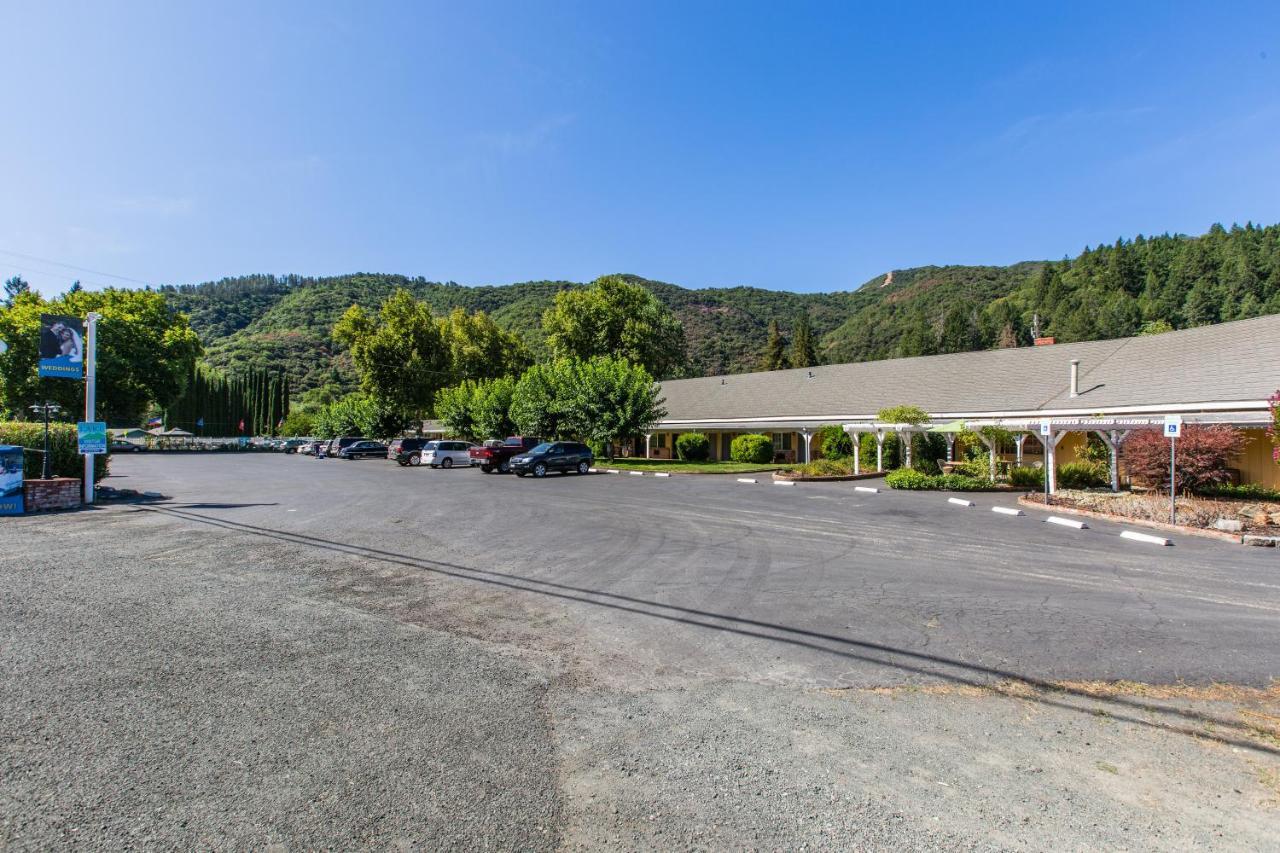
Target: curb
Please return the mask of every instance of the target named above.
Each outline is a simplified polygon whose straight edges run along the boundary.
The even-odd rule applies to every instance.
[[[1018,499],[1018,504],[1030,508],[1103,520],[1124,525],[1135,525],[1163,531],[1218,540],[1241,545],[1243,537],[1239,534],[1183,526],[1132,518],[1113,514],[1062,506],[1047,507],[1042,503],[1027,500],[1025,496]]]

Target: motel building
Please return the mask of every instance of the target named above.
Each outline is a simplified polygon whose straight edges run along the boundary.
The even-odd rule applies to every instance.
[[[1166,415],[1180,415],[1184,424],[1229,424],[1244,431],[1249,441],[1235,465],[1240,481],[1280,489],[1280,466],[1272,460],[1272,446],[1265,432],[1270,419],[1268,399],[1280,386],[1280,314],[1149,336],[1065,344],[1042,339],[1037,346],[667,381],[660,384],[668,415],[635,443],[650,458],[673,458],[675,437],[684,432],[701,432],[710,438],[713,460],[729,460],[731,440],[740,434],[759,433],[772,436],[777,461],[804,463],[820,456],[813,437],[822,425],[839,424],[858,442],[863,434],[871,434],[880,450],[894,433],[905,441],[912,433],[931,430],[947,438],[948,456],[961,457],[956,432],[998,426],[1014,435],[1004,446],[983,447],[993,466],[1001,462],[1049,468],[1052,489],[1054,468],[1077,459],[1092,432],[1110,449],[1112,486],[1118,489],[1126,478],[1115,448],[1128,432],[1140,429],[1162,430]],[[876,412],[896,405],[914,405],[930,413],[932,421],[921,426],[878,422]]]

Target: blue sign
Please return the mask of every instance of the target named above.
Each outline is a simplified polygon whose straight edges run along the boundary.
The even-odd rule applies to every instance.
[[[19,446],[0,445],[0,515],[19,515],[24,513],[23,478],[23,448]]]
[[[83,378],[84,347],[83,324],[79,318],[42,314],[39,345],[38,376],[77,379]]]
[[[78,453],[83,454],[107,454],[108,437],[107,432],[107,426],[105,422],[77,422],[78,442]]]

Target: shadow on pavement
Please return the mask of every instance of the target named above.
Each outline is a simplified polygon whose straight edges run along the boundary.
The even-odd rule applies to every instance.
[[[1155,704],[1128,697],[1106,696],[1006,670],[846,637],[710,611],[688,608],[629,596],[433,560],[187,512],[177,507],[139,506],[135,511],[154,512],[229,530],[413,568],[455,578],[578,603],[588,604],[643,616],[808,649],[1006,695],[1096,717],[1098,709],[1068,702],[1069,698],[1109,705],[1106,714],[1113,719],[1269,754],[1280,755],[1280,746],[1271,746],[1245,737],[1258,729],[1239,721],[1188,709]],[[1193,728],[1181,723],[1145,719],[1134,712],[1162,715],[1228,729],[1230,733]],[[992,678],[1028,686],[1043,692],[1032,694],[1012,688],[1003,690]]]

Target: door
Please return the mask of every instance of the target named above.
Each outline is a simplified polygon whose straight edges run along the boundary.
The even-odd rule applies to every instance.
[[[547,463],[550,470],[555,470],[560,471],[565,470],[570,454],[566,453],[565,445],[555,445],[550,450]]]
[[[448,452],[454,466],[465,466],[469,465],[469,457],[466,449],[468,445],[464,442],[449,442],[449,447]]]

